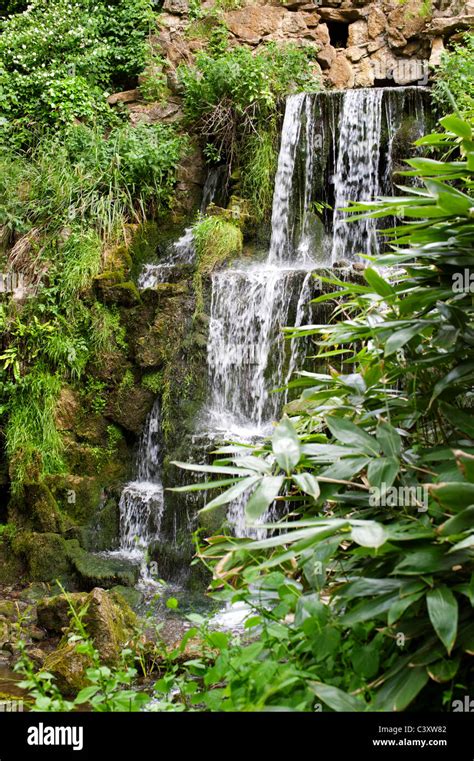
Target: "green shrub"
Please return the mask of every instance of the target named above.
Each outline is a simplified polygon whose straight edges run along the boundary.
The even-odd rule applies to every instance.
[[[468,32],[463,37],[462,42],[456,43],[446,52],[442,55],[441,64],[436,72],[436,83],[433,92],[436,101],[440,104],[444,111],[450,113],[453,107],[453,99],[456,106],[466,119],[474,119],[474,32]]]
[[[18,143],[31,142],[31,128],[45,126],[57,128],[79,119],[91,124],[98,122],[108,124],[116,117],[106,103],[107,89],[126,86],[139,74],[145,64],[147,51],[146,36],[153,18],[149,0],[116,0],[111,6],[110,2],[86,0],[51,0],[47,4],[40,0],[33,0],[25,12],[14,15],[1,22],[0,47],[0,113],[10,126],[9,135]]]
[[[197,54],[195,65],[182,67],[180,73],[184,89],[185,110],[190,121],[196,124],[206,139],[214,144],[222,157],[232,163],[246,139],[256,128],[263,127],[276,114],[278,102],[292,92],[319,89],[319,82],[312,69],[313,49],[308,47],[297,47],[291,44],[280,46],[270,43],[253,55],[248,47],[241,46],[225,50],[219,45],[215,53],[203,52]]]
[[[271,213],[274,183],[278,157],[277,150],[277,131],[271,127],[267,129],[260,129],[258,133],[250,136],[246,143],[241,162],[241,183],[242,195],[251,202],[252,218],[257,222],[270,218]]]

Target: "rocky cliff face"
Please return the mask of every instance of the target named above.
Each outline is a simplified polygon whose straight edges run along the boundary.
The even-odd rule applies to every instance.
[[[436,66],[447,40],[473,25],[474,19],[474,0],[449,2],[441,0],[385,0],[370,2],[363,0],[323,0],[319,2],[307,2],[300,0],[261,2],[243,0],[233,9],[224,11],[223,19],[230,33],[230,45],[244,44],[256,48],[268,41],[290,41],[313,46],[317,52],[317,59],[329,87],[339,88],[368,87],[379,84],[405,85],[417,83],[428,78],[428,66]],[[172,89],[175,84],[174,71],[179,63],[192,61],[193,54],[203,46],[202,35],[206,23],[212,25],[212,11],[215,6],[214,0],[207,0],[202,6],[204,15],[199,24],[193,18],[189,0],[165,0],[155,41],[171,65],[169,80]]]

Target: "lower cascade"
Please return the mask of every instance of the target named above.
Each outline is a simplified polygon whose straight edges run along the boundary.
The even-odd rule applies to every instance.
[[[146,580],[150,579],[146,564],[146,551],[151,542],[159,538],[164,505],[164,497],[161,479],[161,461],[162,455],[161,444],[160,407],[158,398],[148,417],[140,440],[137,459],[137,478],[124,487],[119,503],[120,519],[120,549],[115,553],[141,564],[141,576]]]
[[[425,88],[419,87],[361,89],[317,94],[301,93],[287,98],[274,188],[271,239],[265,259],[251,263],[239,261],[212,274],[208,354],[208,399],[198,423],[197,439],[208,443],[247,442],[268,434],[287,399],[285,393],[272,393],[281,377],[288,381],[305,356],[302,342],[285,340],[282,327],[302,325],[313,309],[308,303],[322,289],[314,275],[335,265],[348,271],[363,255],[379,253],[375,220],[348,223],[346,209],[350,201],[360,201],[393,191],[392,171],[398,158],[409,150],[403,139],[411,143],[422,134],[425,124]],[[158,537],[165,503],[160,477],[159,404],[155,402],[139,446],[137,480],[125,486],[121,500],[121,551],[143,558],[147,546]],[[192,261],[194,254],[192,231],[189,227],[158,265],[146,265],[138,282],[143,290],[165,281],[173,267]],[[246,527],[243,507],[246,494],[229,506],[227,518],[237,536],[262,536],[263,529]],[[217,184],[215,169],[206,186],[206,204],[213,199]],[[315,322],[323,322],[318,316],[314,308],[312,316]]]

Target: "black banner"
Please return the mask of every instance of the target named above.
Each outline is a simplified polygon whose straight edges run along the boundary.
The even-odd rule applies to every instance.
[[[22,761],[26,759],[101,759],[139,761],[143,758],[198,751],[214,757],[230,752],[255,756],[260,753],[268,759],[273,752],[281,757],[284,747],[293,747],[294,752],[310,752],[312,758],[319,758],[324,751],[336,759],[357,757],[379,759],[448,759],[452,761],[474,761],[473,723],[471,713],[427,714],[383,714],[304,713],[269,712],[232,714],[174,713],[112,714],[84,713],[65,714],[19,713],[0,713],[0,761]]]

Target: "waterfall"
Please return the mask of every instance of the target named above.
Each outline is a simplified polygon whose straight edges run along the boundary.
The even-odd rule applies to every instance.
[[[332,261],[347,259],[353,260],[359,252],[374,254],[378,253],[378,246],[376,220],[370,219],[352,223],[347,221],[347,214],[341,210],[348,206],[348,201],[365,201],[373,199],[379,195],[379,167],[381,155],[382,98],[383,89],[371,90],[349,90],[344,95],[339,138],[339,150],[334,182],[335,196],[333,234]]]
[[[250,441],[271,431],[272,423],[279,415],[284,397],[271,391],[285,379],[289,381],[303,358],[304,346],[300,340],[285,342],[281,332],[283,326],[304,324],[308,303],[318,290],[313,272],[340,259],[355,260],[358,253],[376,253],[378,249],[376,220],[348,223],[344,209],[350,200],[369,200],[385,189],[390,178],[382,175],[384,160],[391,168],[393,140],[405,102],[405,93],[394,95],[387,89],[361,90],[329,94],[298,94],[287,98],[273,197],[271,240],[267,260],[251,266],[239,264],[213,274],[209,339],[208,344],[209,400],[205,424],[210,432],[219,432],[224,440]],[[261,536],[261,530],[245,527],[244,510],[247,495],[243,495],[229,506],[228,519],[238,536]],[[328,199],[332,200],[331,245],[324,239],[324,214],[317,212],[322,209],[327,218]],[[320,181],[324,176],[332,187],[332,197]]]
[[[151,542],[159,538],[164,505],[163,487],[161,481],[161,433],[159,401],[157,399],[146,421],[139,445],[136,466],[137,475],[136,480],[127,484],[122,491],[119,505],[120,519],[120,550],[116,553],[141,563],[141,577],[150,581],[146,566],[146,551]]]
[[[138,286],[140,289],[153,288],[159,283],[168,282],[173,273],[182,265],[192,263],[195,254],[192,228],[186,228],[184,232],[180,238],[172,244],[162,261],[156,264],[146,264],[139,276],[138,281]]]
[[[302,113],[307,96],[302,92],[301,94],[290,96],[287,100],[283,125],[274,190],[271,224],[272,229],[268,262],[275,263],[280,263],[287,260],[291,253],[291,212],[294,198],[293,189],[295,164],[301,132]]]
[[[392,192],[391,172],[399,155],[396,151],[401,132],[407,144],[421,135],[424,124],[424,88],[408,87],[321,93],[301,93],[287,98],[282,129],[271,216],[271,236],[267,257],[261,261],[237,262],[212,274],[209,335],[207,351],[209,393],[193,439],[201,442],[201,451],[228,441],[251,443],[270,433],[288,394],[272,393],[277,386],[289,381],[304,360],[305,344],[300,340],[285,341],[281,328],[289,325],[300,326],[309,318],[322,323],[327,320],[327,305],[307,306],[323,287],[313,275],[340,260],[356,261],[358,254],[378,253],[377,221],[348,222],[344,209],[350,200],[368,200],[379,194]],[[164,505],[160,475],[161,467],[159,405],[155,404],[140,441],[136,480],[125,487],[120,502],[121,551],[144,559],[147,545],[159,537]],[[158,264],[146,265],[138,281],[141,288],[153,287],[180,273],[180,267],[194,260],[192,233],[189,227]],[[263,537],[264,529],[246,526],[244,508],[248,495],[243,495],[229,506],[227,516],[237,536]],[[202,209],[217,196],[223,167],[208,173]],[[411,121],[409,131],[402,120],[408,115]],[[271,509],[262,522],[272,517]]]

